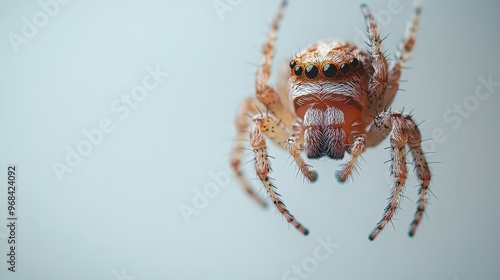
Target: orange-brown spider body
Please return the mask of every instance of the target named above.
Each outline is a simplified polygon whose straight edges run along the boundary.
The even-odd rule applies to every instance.
[[[310,159],[325,157],[341,160],[348,153],[348,160],[336,174],[337,180],[344,183],[351,174],[358,158],[367,148],[377,146],[384,138],[390,137],[391,168],[394,184],[389,203],[382,218],[369,236],[372,241],[391,220],[398,206],[407,175],[406,162],[407,149],[411,152],[420,184],[418,207],[409,232],[412,237],[422,218],[427,201],[431,176],[426,160],[421,148],[421,137],[417,125],[411,116],[388,109],[397,92],[402,68],[414,46],[420,13],[419,5],[414,9],[413,18],[394,62],[389,67],[382,49],[382,42],[377,25],[367,6],[361,6],[368,27],[369,51],[365,51],[348,42],[322,41],[312,45],[293,58],[279,76],[277,87],[268,85],[277,30],[287,3],[283,1],[263,48],[262,62],[256,73],[256,97],[247,99],[241,107],[236,116],[237,139],[232,154],[231,165],[240,183],[249,195],[261,205],[266,203],[253,191],[240,168],[243,149],[246,143],[244,138],[248,137],[253,150],[256,173],[273,203],[283,216],[303,234],[308,234],[308,230],[292,216],[283,203],[269,175],[271,171],[266,139],[270,140],[287,150],[299,168],[300,172],[310,181],[317,181],[318,175],[304,160],[301,155],[302,150]],[[254,116],[248,119],[249,114]]]
[[[290,62],[289,94],[292,99],[293,109],[298,118],[303,119],[304,148],[308,158],[319,158],[325,156],[335,159],[342,159],[348,146],[353,143],[356,137],[361,134],[365,134],[365,126],[372,120],[366,117],[366,93],[368,89],[369,78],[373,71],[371,64],[362,62],[369,61],[367,54],[351,44],[338,42],[321,42],[311,46]]]

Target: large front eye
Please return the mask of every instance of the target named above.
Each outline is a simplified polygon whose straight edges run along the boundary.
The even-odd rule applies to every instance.
[[[293,71],[295,72],[293,73],[297,76],[301,76],[303,72],[303,68],[300,66],[296,66]]]
[[[337,69],[335,65],[333,64],[325,64],[323,68],[323,75],[328,78],[333,78],[337,73]]]
[[[305,74],[308,78],[312,79],[316,78],[319,72],[318,67],[314,65],[308,65],[305,70]]]

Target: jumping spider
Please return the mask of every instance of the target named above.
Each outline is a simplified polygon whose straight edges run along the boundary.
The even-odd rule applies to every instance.
[[[326,156],[333,159],[342,159],[347,151],[349,155],[347,161],[336,174],[337,180],[344,183],[351,173],[359,156],[369,147],[374,147],[387,137],[390,137],[391,173],[395,180],[390,200],[383,216],[369,236],[370,240],[374,240],[392,218],[398,206],[407,174],[406,160],[407,146],[411,152],[420,184],[418,207],[408,235],[413,236],[421,220],[427,203],[431,176],[421,145],[421,136],[417,125],[410,115],[388,109],[398,89],[402,68],[414,46],[421,9],[417,2],[405,37],[393,63],[389,68],[383,51],[379,29],[366,4],[360,6],[367,24],[369,40],[369,52],[351,43],[335,41],[321,41],[310,46],[292,59],[281,75],[275,89],[268,84],[276,36],[287,2],[283,0],[262,49],[262,61],[256,73],[256,97],[248,98],[241,107],[236,116],[237,139],[232,152],[231,165],[239,181],[249,195],[260,204],[265,205],[265,201],[253,191],[240,168],[243,149],[246,143],[244,139],[248,132],[251,146],[253,150],[256,173],[279,212],[294,226],[306,236],[309,232],[286,208],[269,176],[270,166],[266,143],[266,137],[288,151],[304,176],[313,183],[319,177],[301,157],[302,150],[310,160]]]

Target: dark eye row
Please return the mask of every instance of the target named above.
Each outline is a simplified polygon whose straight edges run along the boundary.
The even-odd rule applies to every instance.
[[[313,64],[308,64],[305,68],[301,66],[297,65],[295,60],[290,61],[290,68],[292,69],[295,76],[300,77],[304,73],[307,78],[312,79],[316,78],[319,74],[320,71],[317,65]],[[335,64],[330,63],[323,65],[321,73],[327,78],[332,78],[336,76],[339,70]],[[347,74],[352,68],[356,68],[359,66],[359,62],[356,58],[352,58],[349,63],[345,63],[340,65],[340,70],[343,74]]]

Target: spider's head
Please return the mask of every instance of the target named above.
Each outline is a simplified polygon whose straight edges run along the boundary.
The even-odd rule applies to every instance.
[[[311,46],[290,61],[290,82],[297,84],[332,83],[339,83],[352,81],[353,78],[363,73],[363,70],[358,52],[356,52],[352,45],[348,44],[332,43],[322,42]]]
[[[332,42],[321,42],[311,46],[290,61],[289,93],[295,110],[299,116],[303,116],[305,109],[313,105],[322,107],[335,106],[333,102],[356,103],[359,107],[363,107],[367,90],[368,76],[365,71],[362,64],[363,56],[357,48],[352,44]]]

